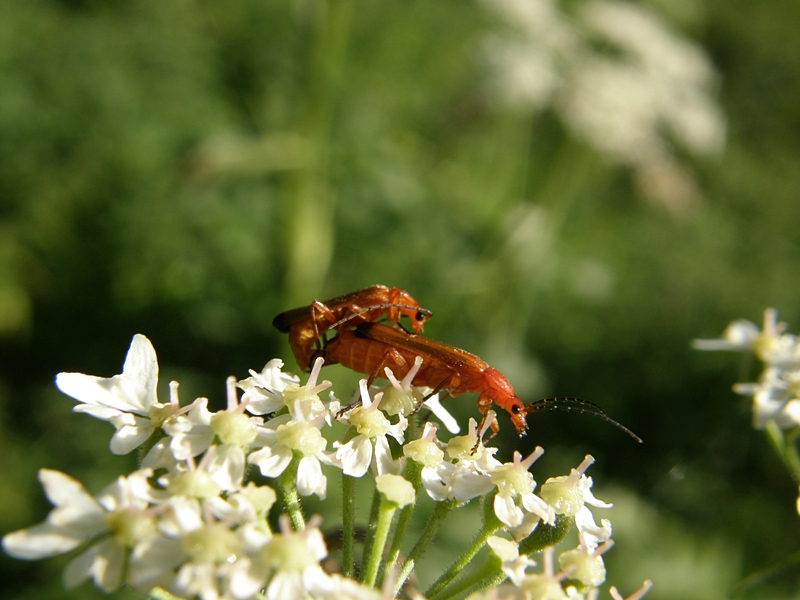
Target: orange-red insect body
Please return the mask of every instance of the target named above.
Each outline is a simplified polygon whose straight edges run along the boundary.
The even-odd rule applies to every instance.
[[[466,351],[423,336],[410,334],[404,331],[378,323],[360,323],[355,329],[343,329],[319,352],[328,363],[337,362],[354,370],[369,375],[371,381],[378,377],[383,377],[383,368],[390,367],[398,379],[404,377],[413,365],[417,356],[422,357],[423,362],[413,381],[413,385],[433,387],[435,391],[444,390],[454,397],[467,392],[478,392],[477,405],[483,416],[482,425],[493,402],[508,412],[519,434],[523,436],[527,427],[525,419],[526,409],[506,377],[477,356]],[[493,431],[497,431],[496,421],[492,426]]]
[[[359,323],[375,321],[383,317],[393,324],[398,324],[403,314],[409,318],[414,332],[418,333],[422,331],[424,322],[432,315],[431,311],[420,307],[416,300],[403,289],[381,285],[374,285],[324,301],[315,300],[309,305],[280,313],[273,320],[273,324],[279,331],[289,334],[289,343],[300,368],[304,371],[308,369],[313,355],[320,347],[320,339],[324,340],[325,332],[331,328],[339,329]],[[335,362],[329,358],[328,364]]]

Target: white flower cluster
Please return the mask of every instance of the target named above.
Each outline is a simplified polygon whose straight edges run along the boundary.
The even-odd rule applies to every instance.
[[[800,337],[785,332],[786,324],[777,321],[777,310],[769,308],[765,312],[762,330],[752,322],[745,320],[734,321],[727,327],[721,339],[695,340],[692,346],[701,350],[728,350],[752,352],[762,361],[764,368],[757,383],[738,383],[733,388],[737,393],[753,397],[753,423],[755,428],[764,429],[768,423],[774,423],[782,429],[791,429],[800,425]]]
[[[738,383],[733,386],[734,392],[752,397],[752,412],[753,424],[756,429],[763,430],[795,481],[800,480],[800,455],[795,440],[800,424],[800,337],[785,332],[787,325],[777,321],[777,310],[770,308],[765,311],[762,329],[748,320],[736,320],[728,326],[720,339],[695,340],[692,345],[699,350],[734,350],[754,353],[764,366],[758,382]],[[796,510],[800,515],[800,491],[796,503]]]
[[[410,386],[413,374],[370,396],[365,380],[360,383],[360,405],[343,409],[332,393],[326,401],[318,396],[331,382],[317,383],[322,360],[316,362],[306,384],[281,371],[282,361],[271,360],[260,373],[238,382],[229,377],[227,409],[211,413],[205,397],[181,407],[176,383],[170,384],[170,401],[164,405],[156,399],[158,368],[154,349],[147,338],[138,334],[133,340],[121,374],[109,379],[65,372],[55,380],[60,389],[80,402],[74,409],[111,422],[115,427],[111,451],[121,455],[141,446],[148,448],[139,470],[118,479],[94,497],[68,475],[47,469],[39,473],[45,493],[55,507],[42,524],[7,534],[2,540],[5,552],[20,559],[40,559],[79,549],[65,570],[65,585],[72,587],[90,578],[102,589],[110,592],[125,584],[138,591],[214,600],[220,599],[385,598],[400,593],[415,558],[419,559],[425,545],[418,543],[404,564],[399,558],[400,541],[392,542],[391,562],[386,563],[384,548],[396,508],[408,517],[418,493],[426,493],[441,507],[456,508],[481,495],[486,505],[485,539],[496,558],[496,572],[486,580],[510,582],[478,593],[476,597],[563,598],[594,598],[605,577],[602,554],[611,547],[611,523],[603,518],[598,526],[586,505],[609,507],[593,497],[586,470],[594,460],[589,456],[567,476],[548,479],[537,496],[530,466],[544,452],[539,448],[525,459],[517,452],[509,464],[494,459],[497,449],[485,447],[472,419],[467,434],[439,441],[435,424],[427,423],[420,434],[412,436],[415,420],[402,406],[415,407],[424,394]],[[381,508],[357,580],[352,565],[342,564],[344,574],[326,572],[322,563],[329,556],[318,516],[305,520],[299,496],[314,495],[324,500],[328,491],[323,465],[342,470],[345,480],[372,474]],[[538,531],[575,522],[580,546],[559,554],[560,573],[553,574],[552,548],[544,552],[544,573],[525,572],[536,563],[528,556],[550,544],[531,544]],[[435,583],[437,598],[486,587],[486,581],[461,590],[454,581],[463,569],[452,569],[454,576]],[[336,419],[350,425],[343,439],[329,442]],[[263,477],[248,477],[248,465],[255,466]],[[281,510],[270,511],[280,498]],[[631,598],[645,594],[648,584]],[[408,393],[405,405],[397,397]]]
[[[486,44],[495,79],[496,95],[509,105],[540,110],[552,105],[571,130],[613,161],[633,167],[653,197],[686,194],[692,182],[679,164],[673,149],[675,143],[697,156],[717,155],[725,145],[726,129],[722,114],[712,97],[717,78],[709,59],[700,47],[668,30],[656,14],[635,3],[606,0],[583,0],[562,4],[556,0],[485,0],[485,4],[517,28],[517,36],[492,37]]]

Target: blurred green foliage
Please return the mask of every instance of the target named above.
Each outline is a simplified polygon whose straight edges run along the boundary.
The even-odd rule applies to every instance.
[[[767,305],[800,330],[800,4],[793,0],[689,0],[648,4],[673,28],[704,46],[720,74],[719,101],[729,123],[724,155],[695,162],[685,155],[700,193],[684,210],[649,201],[628,170],[573,137],[553,110],[507,109],[492,99],[484,54],[485,37],[508,29],[484,4],[435,1],[397,3],[321,0],[213,2],[189,1],[5,0],[0,21],[0,358],[0,526],[4,532],[38,522],[48,510],[34,474],[42,466],[65,470],[96,492],[136,459],[105,454],[109,428],[70,412],[72,401],[56,392],[52,379],[59,370],[115,375],[134,332],[149,336],[159,355],[163,384],[178,378],[185,399],[204,394],[221,406],[225,375],[244,376],[278,354],[293,366],[286,342],[269,324],[279,311],[375,283],[402,286],[434,313],[426,334],[474,351],[506,373],[525,398],[569,394],[593,400],[646,440],[640,447],[604,422],[573,414],[542,413],[531,416],[529,437],[518,442],[506,420],[499,443],[504,459],[539,444],[547,450],[541,469],[559,473],[592,452],[597,496],[627,508],[614,514],[618,547],[608,555],[610,582],[629,592],[648,576],[655,581],[652,599],[725,598],[737,580],[800,549],[800,519],[793,509],[797,491],[750,422],[747,402],[733,395],[730,384],[748,378],[747,364],[732,356],[699,354],[688,347],[694,337],[715,337],[734,318],[758,320]],[[5,598],[89,598],[89,586],[71,593],[60,590],[61,561],[26,564],[1,557]],[[746,598],[791,598],[800,596],[800,565],[745,593]],[[477,414],[471,397],[448,401],[462,419]]]

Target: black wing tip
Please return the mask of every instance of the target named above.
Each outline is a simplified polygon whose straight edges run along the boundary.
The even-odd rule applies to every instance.
[[[272,325],[282,333],[288,333],[291,327],[292,322],[293,321],[287,318],[288,313],[284,312],[276,315],[272,321]]]

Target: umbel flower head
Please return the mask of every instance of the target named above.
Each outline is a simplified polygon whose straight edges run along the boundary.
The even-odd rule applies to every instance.
[[[204,397],[181,406],[177,382],[171,382],[169,404],[159,404],[156,395],[158,367],[152,344],[139,334],[133,340],[121,374],[107,379],[73,372],[57,376],[58,387],[81,403],[75,409],[115,424],[111,450],[119,454],[143,445],[150,448],[140,469],[118,478],[94,497],[70,476],[44,468],[39,474],[46,495],[54,507],[43,523],[4,535],[2,548],[10,555],[27,561],[75,552],[63,575],[69,588],[89,579],[108,593],[124,585],[163,598],[199,598],[203,600],[254,600],[425,597],[407,581],[448,513],[481,496],[488,511],[476,541],[425,593],[446,599],[472,571],[471,562],[483,545],[490,545],[494,557],[484,585],[507,576],[509,583],[489,589],[505,598],[590,598],[607,576],[601,555],[610,548],[611,524],[604,519],[598,527],[587,505],[605,507],[591,495],[591,480],[585,476],[591,456],[565,476],[548,479],[539,496],[530,468],[543,452],[540,447],[526,458],[515,452],[510,463],[495,459],[498,449],[484,446],[482,438],[496,416],[490,412],[482,432],[471,418],[467,433],[439,440],[439,425],[430,421],[418,427],[416,410],[427,393],[387,373],[394,397],[384,410],[385,390],[371,394],[364,379],[359,383],[359,404],[343,412],[336,397],[319,398],[330,382],[318,382],[322,361],[316,362],[305,384],[281,370],[282,362],[274,360],[242,381],[227,379],[227,407],[214,412]],[[341,549],[328,547],[321,516],[306,517],[302,498],[312,494],[329,503],[328,470],[341,470],[342,525],[327,523],[326,529],[342,529]],[[362,553],[356,548],[355,478],[372,487],[375,498]],[[420,494],[430,496],[435,506],[416,544],[404,541],[413,513],[430,505],[418,502]],[[560,573],[553,572],[553,544],[566,533],[565,523],[578,526],[580,545],[559,554]],[[436,401],[429,409],[451,432],[460,428]],[[537,572],[532,554],[546,545],[543,571]],[[331,562],[339,562],[341,573],[330,574]]]
[[[768,308],[764,314],[763,325],[761,329],[754,323],[744,320],[736,320],[727,327],[722,338],[695,340],[692,345],[699,350],[730,350],[754,353],[762,362],[764,367],[758,382],[736,384],[733,389],[736,393],[753,397],[753,424],[758,429],[764,429],[770,422],[783,429],[791,429],[800,424],[800,342],[797,336],[785,332],[787,325],[777,321],[777,310]]]

